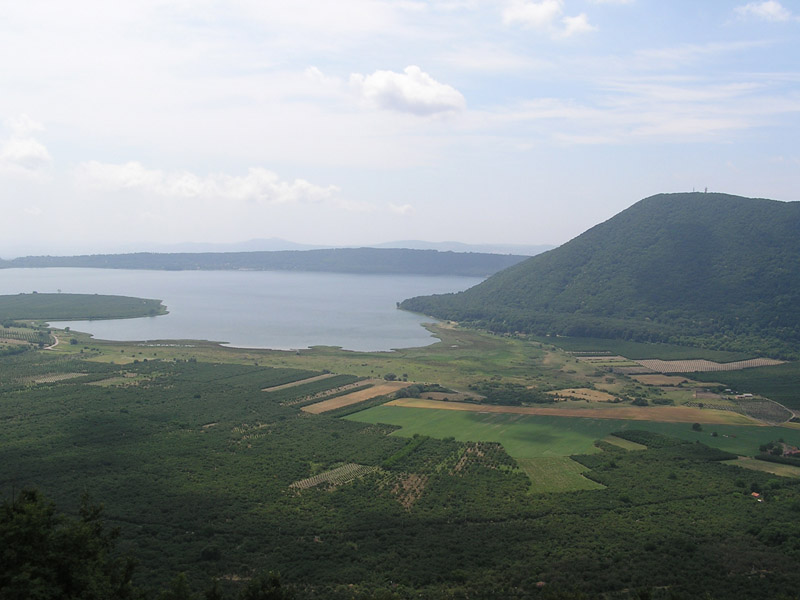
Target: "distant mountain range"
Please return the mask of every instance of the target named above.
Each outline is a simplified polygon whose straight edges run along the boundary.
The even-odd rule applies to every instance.
[[[0,260],[0,268],[82,267],[89,268],[170,270],[277,270],[380,274],[408,274],[486,277],[526,259],[526,256],[501,254],[442,252],[431,250],[358,248],[294,251],[250,252],[154,253],[102,254],[61,257],[43,256],[18,258],[7,261]]]
[[[128,244],[113,248],[106,248],[100,251],[104,254],[166,253],[205,253],[238,252],[293,251],[341,248],[343,246],[303,244],[276,238],[254,239],[242,242],[224,243],[193,242],[170,244]],[[459,242],[431,242],[416,240],[407,240],[365,245],[359,247],[428,250],[505,254],[532,256],[553,248],[553,245],[487,244],[467,244]],[[0,246],[0,256],[16,257],[48,255],[53,256],[68,256],[95,254],[99,252],[90,246],[51,247],[37,246]]]
[[[647,198],[558,248],[518,263],[465,292],[408,299],[401,304],[401,308],[483,327],[494,331],[659,341],[761,352],[778,356],[800,356],[800,204],[709,193],[661,194]]]

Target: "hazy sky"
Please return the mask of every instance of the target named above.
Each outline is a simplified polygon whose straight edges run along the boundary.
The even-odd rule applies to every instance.
[[[92,243],[101,251],[128,242],[227,242],[276,236],[300,242],[355,245],[397,239],[456,240],[473,243],[559,244],[649,195],[695,188],[786,200],[800,200],[800,2],[698,0],[282,0],[135,2],[0,0],[0,204],[2,211],[0,250],[25,244],[58,247]]]

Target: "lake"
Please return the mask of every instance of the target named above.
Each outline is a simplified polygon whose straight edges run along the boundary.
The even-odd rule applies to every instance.
[[[42,269],[0,269],[0,294],[41,292],[113,294],[161,299],[170,311],[168,315],[134,319],[99,321],[75,321],[52,323],[59,328],[68,327],[108,340],[144,340],[191,339],[217,341],[244,348],[301,349],[317,345],[337,346],[354,351],[385,351],[390,349],[425,346],[436,341],[421,324],[435,319],[397,310],[396,303],[412,296],[460,291],[482,282],[481,278],[407,275],[362,275],[308,272],[259,271],[160,271],[70,268],[46,268]]]

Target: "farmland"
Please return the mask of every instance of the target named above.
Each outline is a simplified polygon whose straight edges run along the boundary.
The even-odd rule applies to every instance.
[[[406,383],[400,382],[370,381],[371,386],[364,389],[335,397],[308,405],[303,406],[302,410],[312,414],[320,414],[356,404],[381,396],[390,394],[409,385]]]
[[[73,515],[83,491],[104,504],[107,524],[120,528],[119,552],[133,556],[140,565],[134,582],[153,597],[180,571],[199,592],[216,580],[229,595],[255,574],[275,570],[298,598],[375,596],[439,598],[456,592],[482,598],[497,593],[499,584],[507,597],[536,595],[541,580],[555,593],[595,595],[668,585],[679,599],[693,597],[697,590],[746,598],[762,585],[748,578],[753,561],[775,572],[790,573],[782,565],[795,551],[788,541],[767,545],[769,528],[793,531],[800,491],[791,469],[756,471],[719,462],[756,454],[760,445],[781,438],[800,445],[800,428],[732,425],[747,418],[737,413],[679,406],[644,406],[587,400],[634,395],[658,400],[679,387],[674,380],[661,387],[610,372],[539,342],[441,327],[442,342],[431,347],[388,353],[354,353],[321,348],[297,352],[238,350],[200,342],[107,343],[72,331],[59,333],[58,347],[5,357],[0,364],[4,460],[0,468],[3,495],[33,484]],[[489,381],[548,391],[569,390],[583,395],[536,406],[479,405],[469,385]],[[712,557],[734,544],[742,566],[696,560],[696,552],[676,552],[687,544]],[[636,430],[671,436],[669,445],[648,437],[641,443],[610,434]],[[400,398],[407,386],[438,383],[450,391],[423,392],[420,398]],[[754,514],[751,486],[770,491],[771,499]],[[308,411],[325,401],[340,404],[316,415]],[[655,417],[685,414],[684,422],[656,422]],[[409,381],[388,383],[382,376],[392,373]],[[686,384],[679,393],[691,394],[695,384]],[[635,414],[651,420],[625,419]]]
[[[595,442],[614,432],[630,429],[643,429],[693,442],[697,441],[735,454],[751,456],[757,453],[760,445],[782,437],[792,444],[800,444],[800,431],[782,427],[770,427],[754,425],[708,424],[699,431],[692,430],[691,422],[678,423],[582,417],[513,414],[494,410],[511,407],[476,407],[470,404],[474,410],[448,410],[412,407],[390,403],[348,416],[349,420],[396,425],[402,428],[393,434],[402,436],[423,435],[451,436],[460,441],[486,439],[503,444],[509,454],[516,458],[547,456],[566,456],[596,452]],[[543,412],[549,409],[535,409]]]
[[[700,422],[710,424],[745,424],[754,425],[758,423],[747,417],[732,411],[725,411],[684,406],[677,407],[667,406],[640,407],[627,405],[609,406],[596,403],[559,403],[558,407],[482,405],[471,403],[433,401],[425,399],[399,399],[388,403],[393,406],[397,406],[450,411],[463,411],[477,413],[485,413],[546,416],[593,419],[645,421],[675,423],[689,423]]]

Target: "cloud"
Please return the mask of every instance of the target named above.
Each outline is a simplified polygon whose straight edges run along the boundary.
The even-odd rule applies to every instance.
[[[762,2],[753,2],[735,8],[736,13],[743,18],[753,17],[763,20],[776,22],[787,21],[793,19],[792,13],[775,0],[767,0]]]
[[[49,153],[45,146],[33,138],[11,138],[3,143],[2,147],[0,147],[0,162],[9,165],[13,165],[24,169],[35,170],[46,165],[50,162],[51,158]]]
[[[42,125],[24,114],[17,117],[5,120],[6,127],[10,130],[11,136],[4,140],[0,140],[0,166],[7,170],[15,171],[19,173],[35,175],[37,171],[51,163],[51,157],[46,147],[31,135],[34,132],[45,130]]]
[[[351,74],[350,84],[366,103],[377,108],[388,109],[423,116],[459,111],[466,107],[466,102],[462,94],[452,87],[438,82],[417,66],[412,65],[405,68],[403,73],[379,70],[371,75]]]
[[[587,33],[592,31],[596,31],[597,28],[589,24],[586,14],[582,13],[574,17],[564,17],[562,20],[564,27],[563,31],[559,34],[562,37],[568,37],[576,34]]]
[[[32,119],[26,114],[21,114],[21,115],[6,120],[5,123],[15,137],[23,137],[28,136],[35,132],[39,132],[44,131],[44,126],[40,123]]]
[[[523,0],[512,0],[505,8],[502,13],[503,22],[508,25],[519,24],[534,29],[545,30],[552,26],[554,22],[563,12],[563,0],[543,0],[539,2],[527,2]]]
[[[77,172],[79,182],[90,188],[106,191],[131,191],[174,199],[190,199],[277,204],[318,203],[336,199],[339,189],[335,186],[322,187],[300,179],[291,182],[280,180],[277,174],[262,168],[250,168],[245,176],[234,176],[223,174],[214,174],[203,177],[186,171],[167,172],[148,168],[137,162],[130,162],[122,164],[111,164],[89,161],[81,165]]]
[[[410,215],[414,213],[414,208],[411,204],[406,204],[398,205],[391,202],[388,206],[389,211],[395,214],[402,216],[406,216]]]
[[[737,133],[770,124],[786,122],[800,114],[800,96],[785,97],[771,81],[708,82],[705,78],[652,77],[637,77],[603,80],[591,100],[572,100],[557,98],[541,98],[521,103],[513,110],[493,113],[490,118],[496,126],[503,124],[510,131],[536,139],[548,138],[561,144],[578,145],[678,142],[682,143],[733,139]]]
[[[502,18],[505,25],[520,25],[526,28],[544,32],[555,38],[565,38],[577,34],[595,31],[596,27],[589,24],[587,15],[583,13],[573,17],[564,16],[564,0],[542,0],[538,1],[518,0],[509,0],[502,12]]]

